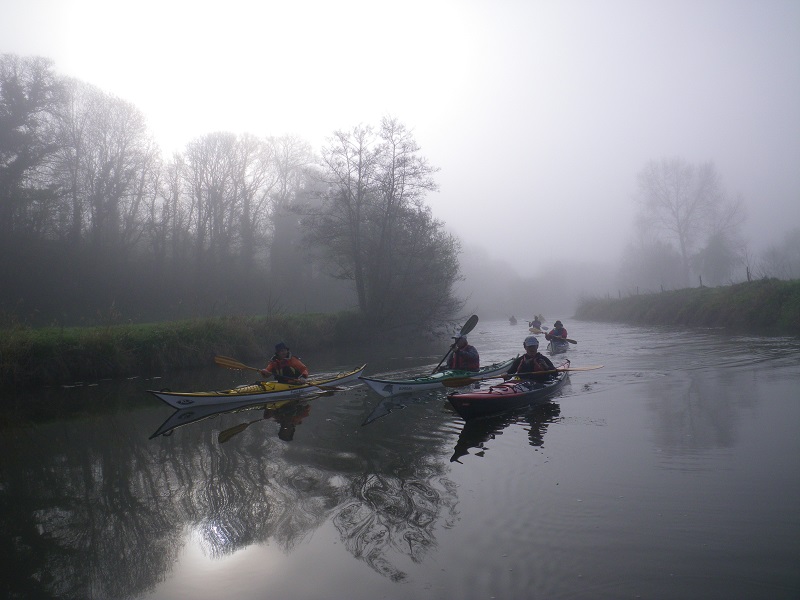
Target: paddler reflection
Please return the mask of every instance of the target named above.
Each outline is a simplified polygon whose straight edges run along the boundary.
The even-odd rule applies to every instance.
[[[275,408],[266,408],[264,411],[264,420],[273,419],[279,424],[278,438],[287,442],[292,441],[297,427],[310,412],[310,405],[306,402],[299,401]]]
[[[278,437],[282,440],[288,442],[293,440],[296,428],[310,412],[310,406],[307,400],[300,399],[278,403],[265,408],[260,418],[245,422],[222,431],[218,437],[218,443],[224,443],[253,424],[265,420],[274,420],[279,424]]]

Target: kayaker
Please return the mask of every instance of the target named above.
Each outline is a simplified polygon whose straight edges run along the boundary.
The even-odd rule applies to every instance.
[[[536,314],[533,320],[529,322],[529,328],[532,328],[541,329],[542,323],[539,316],[537,315]]]
[[[560,320],[557,320],[554,324],[554,328],[549,332],[545,334],[545,338],[549,341],[553,338],[560,338],[567,339],[568,335],[567,331]]]
[[[507,372],[507,376],[516,375],[522,379],[538,381],[547,381],[556,375],[556,373],[547,373],[537,374],[537,372],[546,371],[554,371],[556,367],[553,364],[547,357],[538,352],[539,341],[534,334],[525,338],[523,345],[525,349],[525,353],[514,361]]]
[[[479,354],[476,348],[468,343],[466,336],[454,336],[454,342],[451,348],[452,352],[447,362],[446,368],[455,370],[476,371],[480,370],[480,363]]]
[[[307,382],[308,374],[308,368],[303,364],[299,358],[292,355],[289,347],[283,342],[279,342],[275,347],[275,353],[267,365],[265,369],[260,370],[261,374],[266,377],[273,375],[279,383],[303,384]]]

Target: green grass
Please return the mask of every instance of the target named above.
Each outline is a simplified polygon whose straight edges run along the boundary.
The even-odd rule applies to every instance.
[[[736,331],[770,334],[800,335],[800,280],[784,281],[773,278],[721,287],[709,288],[692,288],[651,294],[635,295],[619,299],[585,299],[579,305],[574,317],[589,320],[622,322],[644,325],[666,325],[700,327],[721,327]]]
[[[27,387],[131,376],[143,372],[157,373],[195,366],[209,361],[217,354],[240,357],[269,356],[276,341],[287,340],[299,347],[326,345],[333,347],[343,344],[364,334],[357,316],[351,313],[321,314],[236,317],[200,319],[150,324],[129,324],[84,328],[28,328],[17,324],[0,330],[0,387]]]

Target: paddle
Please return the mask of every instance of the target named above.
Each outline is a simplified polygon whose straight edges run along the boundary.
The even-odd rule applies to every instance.
[[[257,368],[245,365],[242,363],[232,358],[223,356],[215,356],[214,359],[215,363],[223,367],[231,369],[242,370],[252,370],[260,373],[261,370]]]
[[[215,363],[226,368],[238,370],[252,370],[261,373],[260,369],[246,365],[230,357],[216,355],[214,358]],[[339,391],[342,389],[334,386],[329,386],[315,385],[307,382],[304,384],[296,384],[299,385],[306,385],[309,387],[315,388],[326,391]]]
[[[571,344],[577,344],[577,341],[572,339],[559,337],[560,336],[554,336],[547,341],[551,341],[554,339],[558,341],[561,340],[565,341]]]
[[[461,329],[458,335],[458,337],[466,335],[472,331],[476,325],[479,319],[477,315],[472,315],[467,321]],[[448,351],[440,362],[432,372],[432,373],[436,373],[441,365],[443,364],[455,347],[455,343],[450,346]]]
[[[483,378],[470,378],[468,377],[456,379],[443,380],[442,383],[445,387],[462,387],[484,380],[508,377],[508,374]],[[603,365],[596,365],[592,366],[571,368],[562,368],[544,371],[536,371],[535,374],[544,374],[560,372],[583,371],[595,370],[603,367]]]
[[[218,443],[222,444],[226,442],[236,435],[240,433],[246,429],[250,425],[259,421],[263,420],[263,417],[249,422],[245,422],[225,430],[221,431],[218,436]]]

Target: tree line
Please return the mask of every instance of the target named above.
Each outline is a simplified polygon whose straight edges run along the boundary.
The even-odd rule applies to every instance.
[[[384,327],[424,327],[457,311],[461,305],[451,289],[460,276],[458,264],[459,240],[446,232],[425,202],[428,193],[436,190],[435,169],[424,158],[410,131],[396,119],[385,117],[379,125],[334,132],[318,154],[303,140],[293,136],[265,137],[214,131],[189,142],[184,150],[166,158],[148,131],[145,117],[135,106],[84,82],[59,76],[48,58],[0,55],[0,319],[33,324],[90,324],[122,320],[145,321],[238,313],[253,314],[356,309],[368,324]]]

